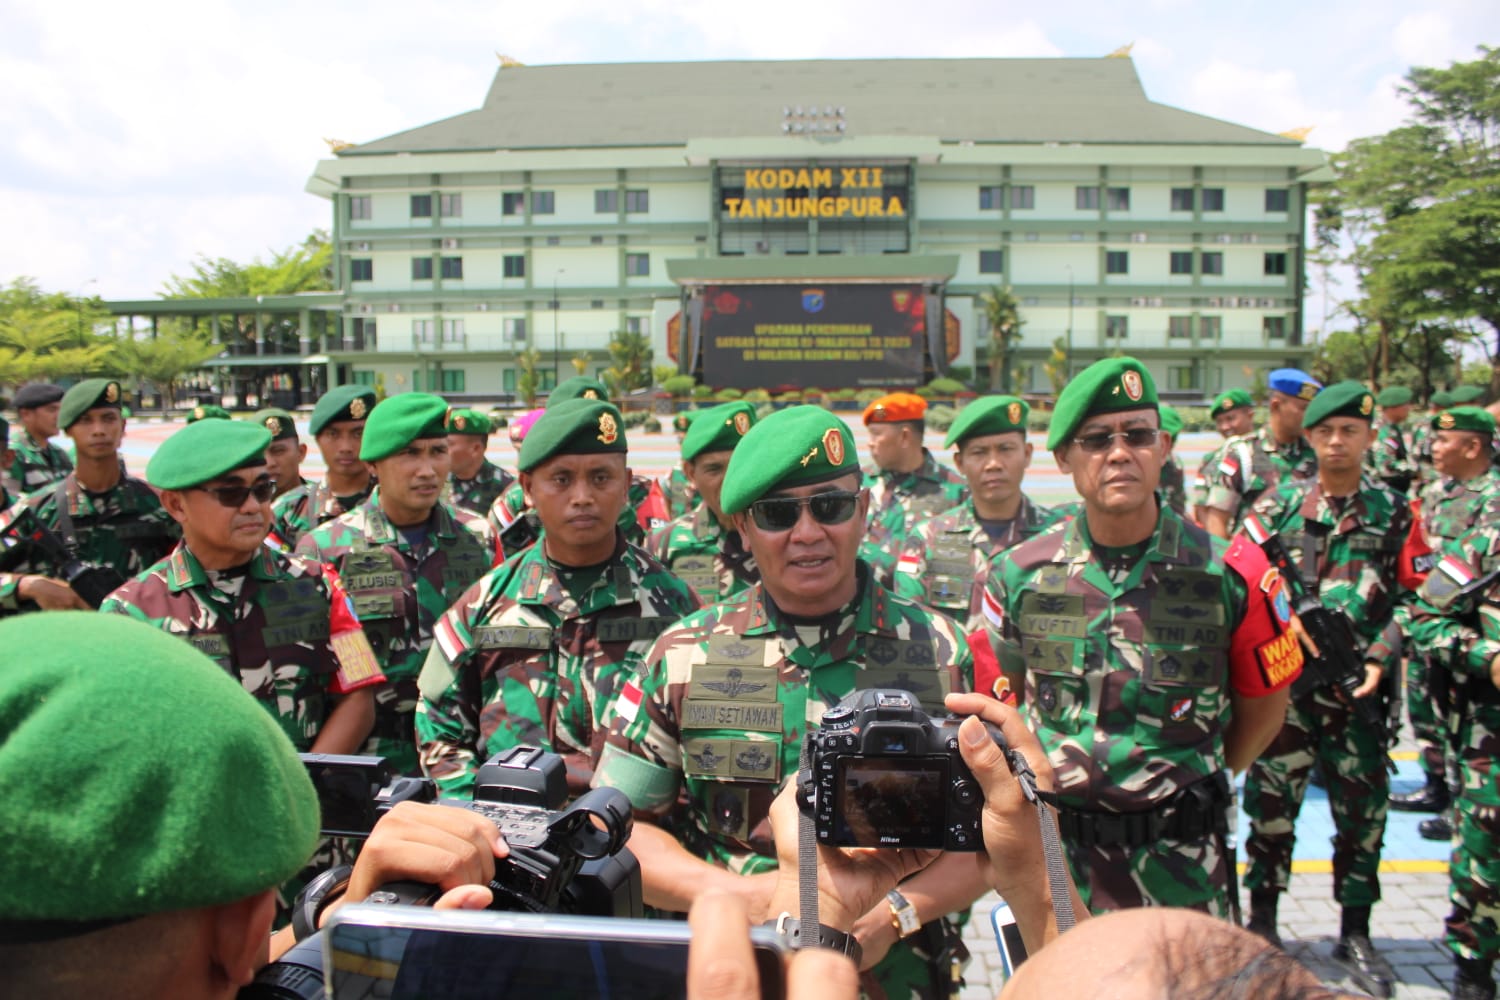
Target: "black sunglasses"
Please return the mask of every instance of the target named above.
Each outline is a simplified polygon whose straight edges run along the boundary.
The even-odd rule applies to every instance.
[[[237,509],[243,506],[247,498],[253,495],[258,503],[265,504],[275,496],[276,481],[263,478],[252,485],[216,486],[199,485],[193,488],[213,495],[220,504],[228,508]]]
[[[835,525],[846,522],[853,516],[860,493],[844,491],[831,491],[801,498],[768,498],[755,501],[750,506],[750,512],[755,523],[762,531],[779,532],[790,530],[799,520],[801,509],[805,506],[818,524]]]
[[[1133,428],[1123,432],[1113,433],[1101,433],[1077,436],[1073,440],[1084,452],[1096,454],[1108,451],[1113,447],[1116,439],[1123,439],[1128,448],[1141,449],[1149,447],[1156,443],[1160,432],[1153,428]]]

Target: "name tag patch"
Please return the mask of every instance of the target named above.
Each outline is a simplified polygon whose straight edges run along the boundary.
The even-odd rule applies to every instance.
[[[535,650],[544,650],[550,647],[552,639],[552,629],[545,627],[507,626],[483,626],[474,630],[474,647],[481,649],[516,648]]]
[[[773,733],[782,733],[783,707],[780,703],[761,704],[727,701],[689,700],[682,702],[681,729],[726,729]]]

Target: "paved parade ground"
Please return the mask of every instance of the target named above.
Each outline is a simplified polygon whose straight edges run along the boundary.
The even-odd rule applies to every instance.
[[[1448,845],[1422,840],[1415,827],[1427,814],[1390,812],[1381,869],[1383,899],[1373,909],[1372,940],[1394,966],[1399,978],[1397,998],[1446,998],[1453,973],[1449,953],[1441,944],[1443,919],[1448,911],[1447,888]],[[1298,825],[1292,889],[1280,906],[1280,930],[1290,952],[1308,963],[1327,982],[1354,989],[1328,957],[1338,935],[1339,912],[1331,894],[1331,842],[1333,828],[1324,791],[1310,786]],[[968,1000],[993,996],[1003,982],[1003,973],[988,914],[997,900],[992,896],[979,902],[965,933],[973,955],[963,996]],[[1032,434],[1036,450],[1025,491],[1043,505],[1078,499],[1069,479],[1059,473],[1041,434]],[[660,477],[677,464],[677,443],[671,432],[652,434],[630,430],[631,465],[637,473]],[[122,450],[131,473],[141,477],[151,453],[182,421],[132,418]],[[1392,780],[1392,793],[1413,790],[1423,782],[1408,735],[1395,752],[1397,773]],[[1176,449],[1191,481],[1202,455],[1220,442],[1217,433],[1186,434]],[[498,465],[514,468],[515,452],[502,429],[492,438],[488,457]],[[306,433],[305,422],[298,421],[310,451],[303,473],[314,478],[322,474],[322,461]],[[843,414],[863,454],[867,439],[857,413]],[[941,435],[931,432],[928,445],[946,463],[951,455],[941,449]],[[1242,866],[1246,823],[1241,816],[1240,837]],[[1242,905],[1248,910],[1248,896],[1242,891]]]

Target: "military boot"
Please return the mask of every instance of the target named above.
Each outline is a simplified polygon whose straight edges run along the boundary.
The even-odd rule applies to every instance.
[[[1342,910],[1340,938],[1330,956],[1345,969],[1360,987],[1374,997],[1389,998],[1393,996],[1396,977],[1394,970],[1387,960],[1381,956],[1369,938],[1369,922],[1370,908],[1346,906]]]
[[[1427,773],[1425,786],[1414,791],[1390,796],[1389,803],[1391,809],[1406,812],[1425,812],[1440,813],[1450,805],[1450,795],[1444,775]]]
[[[1456,969],[1451,996],[1452,1000],[1493,1000],[1496,996],[1496,986],[1493,978],[1492,963],[1487,960],[1477,960],[1458,958],[1456,962]]]
[[[1279,895],[1277,891],[1256,890],[1251,892],[1249,918],[1246,929],[1264,939],[1277,948],[1282,948],[1283,944],[1277,929],[1277,908]]]
[[[1446,812],[1422,821],[1418,826],[1418,833],[1425,839],[1433,841],[1446,842],[1451,840],[1453,835],[1453,826]]]

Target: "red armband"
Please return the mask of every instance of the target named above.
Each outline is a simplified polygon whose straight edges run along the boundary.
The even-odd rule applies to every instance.
[[[1398,557],[1397,578],[1401,585],[1411,591],[1419,591],[1437,560],[1437,555],[1428,543],[1421,525],[1420,500],[1411,500],[1413,516],[1412,525]]]
[[[343,694],[385,682],[386,678],[382,671],[355,612],[352,600],[345,589],[336,570],[330,564],[322,564],[330,595],[330,644],[339,667],[330,688],[337,694]]]
[[[1245,581],[1248,593],[1245,615],[1235,628],[1230,641],[1230,682],[1235,692],[1252,697],[1268,695],[1290,684],[1299,676],[1303,663],[1302,649],[1296,635],[1290,628],[1291,609],[1284,582],[1278,570],[1271,566],[1260,547],[1242,533],[1234,538],[1225,556],[1225,564]]]

